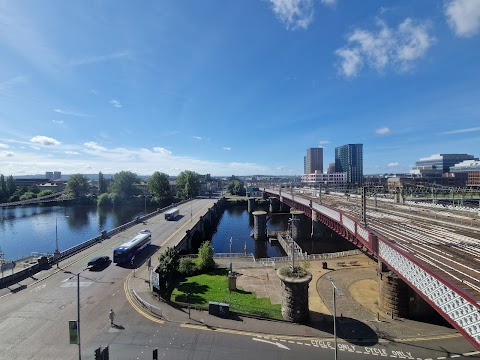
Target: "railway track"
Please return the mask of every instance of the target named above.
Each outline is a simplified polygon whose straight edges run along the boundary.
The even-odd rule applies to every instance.
[[[375,208],[367,206],[367,220],[368,226],[375,230],[382,236],[394,243],[400,248],[421,260],[427,268],[441,274],[476,298],[480,298],[480,229],[479,222],[474,214],[447,210],[430,209],[412,205],[397,205],[389,203],[380,205]],[[335,196],[323,196],[322,203],[338,209],[358,221],[362,218],[359,202],[348,201]]]

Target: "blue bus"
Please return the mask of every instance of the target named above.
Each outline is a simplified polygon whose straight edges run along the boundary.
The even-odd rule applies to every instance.
[[[140,233],[134,237],[134,238],[114,249],[113,254],[113,262],[119,264],[130,262],[133,262],[135,255],[139,253],[150,244],[151,240],[151,232],[147,229],[140,231]]]
[[[177,208],[173,208],[165,212],[165,219],[168,220],[175,220],[179,214],[179,209]]]

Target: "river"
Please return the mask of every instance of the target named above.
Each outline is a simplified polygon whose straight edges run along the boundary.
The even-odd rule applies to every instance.
[[[56,248],[57,239],[60,252],[101,234],[101,230],[110,230],[132,220],[137,216],[144,214],[144,205],[131,205],[110,209],[100,209],[95,205],[46,206],[42,205],[30,205],[26,206],[12,207],[0,209],[0,250],[4,255],[4,260],[16,260],[28,256],[32,253],[53,253]],[[229,252],[230,238],[232,238],[232,252],[244,252],[246,245],[246,252],[251,253],[255,252],[262,257],[273,256],[283,256],[283,250],[277,245],[262,242],[262,246],[255,247],[255,242],[249,235],[253,225],[251,218],[244,207],[234,207],[225,210],[211,239],[215,252]],[[280,229],[283,224],[276,222],[273,229]],[[156,208],[147,208],[147,212],[156,210]]]
[[[34,205],[4,208],[0,209],[0,250],[5,260],[15,260],[28,256],[34,253],[54,253],[58,239],[58,250],[63,251],[80,243],[97,236],[104,230],[110,230],[132,220],[137,216],[143,214],[145,210],[144,205],[140,204],[136,205],[130,205],[111,209],[100,209],[95,205],[71,205],[63,206]],[[217,227],[210,238],[205,240],[212,240],[212,245],[216,253],[230,253],[230,238],[231,240],[231,252],[236,253],[253,253],[256,258],[286,256],[283,250],[278,244],[265,241],[255,241],[250,235],[253,225],[252,215],[248,214],[246,207],[237,206],[226,209],[220,219]],[[332,237],[331,232],[326,232],[325,238],[320,241],[313,241],[309,238],[298,241],[302,248],[309,253],[333,252],[352,249],[356,247],[344,239],[335,237],[335,241],[329,241]],[[286,230],[288,215],[275,215],[268,222],[268,230]],[[157,208],[147,206],[147,212],[153,212]]]

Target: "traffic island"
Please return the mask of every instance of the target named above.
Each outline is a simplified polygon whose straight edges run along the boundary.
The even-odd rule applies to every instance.
[[[308,292],[309,284],[312,279],[312,275],[301,267],[296,267],[292,269],[290,266],[286,266],[277,270],[277,275],[282,282],[282,315],[285,320],[291,321],[297,323],[306,323],[309,318],[309,303]]]

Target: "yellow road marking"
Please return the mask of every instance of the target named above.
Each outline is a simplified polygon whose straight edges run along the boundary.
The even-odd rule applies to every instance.
[[[127,300],[130,304],[139,314],[148,319],[159,324],[163,324],[166,322],[165,321],[153,316],[148,312],[137,305],[133,299],[128,288],[128,284],[129,278],[133,275],[134,271],[132,271],[127,277],[124,283],[124,290]]]

